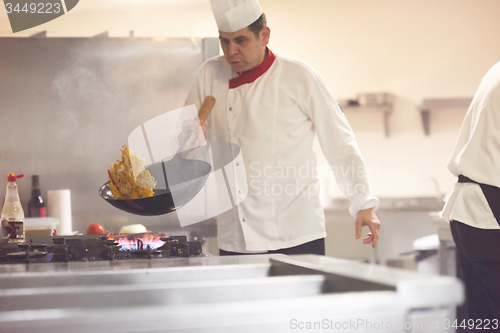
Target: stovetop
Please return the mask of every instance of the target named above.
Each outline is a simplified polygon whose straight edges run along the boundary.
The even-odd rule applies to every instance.
[[[74,262],[96,261],[109,260],[150,259],[170,257],[183,257],[198,256],[202,254],[201,242],[188,242],[186,236],[166,236],[165,234],[147,233],[140,234],[119,234],[97,235],[57,236],[50,236],[32,237],[24,243],[8,243],[4,241],[0,243],[0,264],[33,263]]]

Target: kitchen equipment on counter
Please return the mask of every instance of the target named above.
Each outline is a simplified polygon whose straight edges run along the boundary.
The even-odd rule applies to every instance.
[[[39,264],[49,265],[57,263],[125,260],[145,258],[185,257],[202,255],[201,242],[188,242],[186,236],[168,236],[163,233],[157,233],[143,232],[145,233],[128,234],[88,235],[66,236],[46,236],[32,237],[27,243],[10,243],[4,242],[0,243],[0,264]]]
[[[71,189],[63,189],[59,190],[47,190],[47,216],[56,218],[60,221],[57,229],[57,235],[69,235],[73,233],[72,218],[71,193]]]
[[[413,243],[413,248],[416,253],[415,262],[416,260],[417,270],[419,273],[432,274],[439,274],[439,254],[438,256],[439,239],[437,234],[433,234],[416,239]]]
[[[154,195],[151,197],[135,199],[127,199],[123,200],[115,198],[108,185],[109,181],[104,184],[99,190],[100,196],[112,205],[122,210],[136,215],[151,216],[161,215],[172,212],[186,204],[194,198],[203,187],[212,169],[211,165],[207,161],[192,159],[187,159],[186,155],[193,151],[202,152],[207,150],[206,146],[191,148],[196,138],[196,132],[189,130],[186,134],[177,153],[172,159],[166,162],[162,161],[151,165],[146,168],[156,180],[164,179],[165,183],[165,189],[154,189]],[[207,96],[199,110],[198,117],[201,124],[205,122],[211,111],[215,103],[215,99],[211,96]]]
[[[144,260],[85,262],[21,265],[0,265],[0,327],[6,332],[15,331],[44,333],[57,331],[72,332],[183,332],[203,332],[274,333],[306,330],[306,325],[328,331],[401,333],[414,332],[450,332],[453,321],[453,308],[463,300],[463,286],[455,277],[426,276],[398,269],[315,255],[254,255],[249,256],[170,258]]]
[[[33,217],[31,218],[25,218],[25,222],[26,234],[27,239],[34,236],[52,236],[56,231],[60,221],[56,218],[50,217]]]

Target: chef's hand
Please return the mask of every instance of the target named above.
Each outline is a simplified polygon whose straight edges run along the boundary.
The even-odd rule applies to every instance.
[[[179,143],[182,143],[184,138],[188,134],[189,130],[193,130],[197,135],[197,137],[194,143],[193,147],[188,147],[191,148],[198,147],[204,144],[208,137],[208,128],[205,122],[200,125],[199,121],[195,120],[185,120],[182,124],[182,131],[179,135],[178,138]]]
[[[369,208],[371,209],[367,209],[359,211],[356,216],[355,225],[356,239],[360,239],[362,232],[362,227],[367,225],[370,231],[367,235],[363,240],[363,244],[372,244],[373,249],[376,247],[379,235],[380,222],[376,216],[374,208]]]

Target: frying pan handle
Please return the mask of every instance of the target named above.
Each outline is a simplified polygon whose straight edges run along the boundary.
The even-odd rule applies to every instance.
[[[198,113],[198,117],[201,124],[203,124],[206,120],[210,114],[214,106],[216,101],[214,97],[212,96],[207,96],[203,102]]]
[[[199,110],[198,115],[199,120],[202,125],[206,120],[210,114],[215,104],[216,99],[212,96],[207,96]],[[185,136],[183,140],[180,145],[179,152],[182,152],[192,147],[197,139],[197,134],[194,130],[189,130]]]

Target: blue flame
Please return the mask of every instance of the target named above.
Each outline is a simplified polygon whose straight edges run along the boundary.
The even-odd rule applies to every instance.
[[[121,244],[120,243],[121,246],[120,251],[131,251],[138,250],[138,245],[136,241],[135,243]],[[165,244],[166,243],[160,240],[157,240],[157,241],[145,244],[143,244],[143,249],[146,249],[148,245],[150,246],[151,250],[155,250],[159,248]]]

